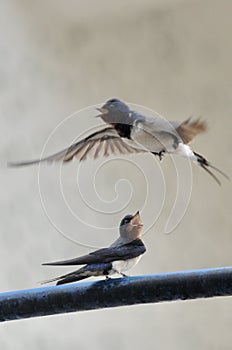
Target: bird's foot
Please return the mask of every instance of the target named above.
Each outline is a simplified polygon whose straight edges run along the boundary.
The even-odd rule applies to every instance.
[[[162,161],[163,157],[165,153],[165,151],[163,150],[159,152],[152,152],[153,155],[158,156],[160,161]]]
[[[123,278],[127,277],[129,276],[123,273],[120,273]]]
[[[158,153],[159,159],[161,162],[165,153],[165,151],[163,150]]]
[[[111,279],[111,276],[110,278],[107,274],[105,277],[105,279],[106,281]]]

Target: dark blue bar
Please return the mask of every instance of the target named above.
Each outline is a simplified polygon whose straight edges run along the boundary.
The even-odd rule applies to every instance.
[[[9,292],[0,294],[0,322],[4,321],[49,315],[72,312],[114,307],[128,305],[163,302],[168,301],[196,299],[232,295],[232,267],[223,267],[219,268],[167,273],[163,274],[138,276],[97,281],[98,282],[80,282],[58,286],[48,286],[39,288]]]

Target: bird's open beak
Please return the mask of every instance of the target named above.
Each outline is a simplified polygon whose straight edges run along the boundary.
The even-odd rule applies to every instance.
[[[141,220],[141,218],[138,210],[131,220],[131,224],[134,226],[141,227],[143,226],[143,224]]]
[[[95,108],[103,114],[107,114],[108,112],[108,110],[102,107],[100,108]],[[97,117],[98,117],[102,115],[98,115]]]

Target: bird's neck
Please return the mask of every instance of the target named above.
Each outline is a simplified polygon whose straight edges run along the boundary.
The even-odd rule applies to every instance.
[[[131,134],[131,130],[133,125],[131,118],[131,112],[127,112],[129,113],[111,113],[103,114],[101,117],[104,121],[105,122],[109,124],[113,127],[115,128],[115,129],[118,133],[120,137],[122,137],[130,139]]]
[[[126,233],[121,227],[120,230],[120,237],[126,241],[127,240],[128,242],[131,241],[138,239],[141,239],[142,229],[142,225],[141,227],[135,226],[131,227],[126,230]]]

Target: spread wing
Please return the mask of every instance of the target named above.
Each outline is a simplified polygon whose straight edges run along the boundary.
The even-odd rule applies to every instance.
[[[179,135],[184,143],[187,144],[192,141],[194,137],[198,134],[206,131],[207,127],[205,122],[199,119],[192,121],[189,118],[178,126],[177,125],[176,130]]]
[[[101,156],[120,155],[143,152],[143,150],[136,148],[136,144],[133,145],[133,141],[126,139],[121,138],[115,129],[111,127],[107,127],[90,135],[82,140],[77,142],[69,147],[53,155],[40,159],[30,161],[14,162],[8,163],[9,166],[15,167],[20,166],[24,166],[36,164],[41,162],[45,162],[52,163],[61,161],[62,162],[67,162],[71,160],[75,157],[80,161],[84,160],[88,157],[95,159]]]
[[[140,239],[137,239],[127,244],[116,247],[104,248],[83,256],[78,258],[75,258],[70,260],[60,261],[48,263],[44,263],[43,265],[50,265],[54,266],[59,265],[79,265],[88,264],[107,263],[112,262],[118,260],[125,260],[137,257],[144,253],[145,253],[146,249],[143,243]]]

